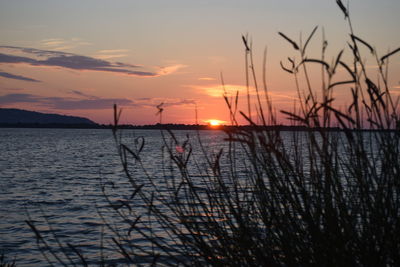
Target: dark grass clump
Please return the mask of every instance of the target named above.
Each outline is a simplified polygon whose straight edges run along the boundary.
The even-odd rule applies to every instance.
[[[201,160],[195,154],[195,148],[189,140],[178,140],[172,132],[164,133],[163,160],[163,182],[154,183],[154,176],[144,180],[136,178],[134,169],[149,166],[141,166],[141,147],[129,148],[115,133],[125,171],[137,195],[157,223],[154,227],[141,229],[142,217],[122,217],[132,222],[130,233],[135,232],[150,242],[149,250],[138,247],[131,251],[132,255],[146,255],[156,261],[164,257],[163,264],[201,265],[286,266],[400,266],[400,153],[400,138],[398,100],[393,99],[390,93],[387,74],[388,60],[399,49],[379,57],[371,45],[354,34],[347,8],[337,1],[350,27],[349,50],[353,60],[346,62],[342,59],[343,50],[329,64],[325,58],[327,42],[323,40],[322,55],[319,59],[307,57],[306,49],[317,29],[313,30],[304,44],[298,44],[283,33],[278,33],[298,51],[300,60],[289,57],[287,67],[282,63],[282,68],[293,75],[296,82],[299,107],[292,111],[281,110],[296,125],[305,126],[311,131],[299,132],[281,132],[268,126],[277,121],[263,76],[263,93],[258,87],[253,62],[252,50],[247,38],[243,37],[245,48],[248,83],[253,82],[258,95],[254,104],[248,96],[248,113],[239,112],[251,126],[227,130],[224,149],[210,153],[200,144],[195,147],[203,152]],[[368,75],[361,51],[364,46],[375,59],[379,69],[372,77]],[[349,106],[339,109],[335,102],[334,93],[337,88],[348,90],[351,96]],[[322,84],[317,91],[312,85],[308,70],[310,64],[320,64]],[[230,98],[225,95],[233,124],[236,124],[238,97]],[[346,80],[335,80],[339,68],[348,74]],[[305,81],[305,90],[301,90],[301,80]],[[250,111],[255,105],[255,113]]]
[[[239,127],[227,130],[224,146],[218,151],[208,151],[202,142],[196,145],[188,138],[180,141],[171,131],[164,132],[163,158],[160,178],[149,175],[146,180],[136,174],[139,169],[147,176],[146,168],[142,161],[142,145],[130,147],[117,135],[118,129],[114,130],[124,169],[135,191],[131,201],[123,202],[133,213],[128,215],[118,212],[121,217],[130,222],[129,230],[118,244],[122,254],[127,255],[132,262],[143,256],[166,265],[177,265],[285,266],[400,266],[400,143],[398,99],[393,99],[389,89],[387,72],[388,60],[398,49],[380,57],[374,48],[354,33],[348,11],[341,2],[337,1],[349,24],[350,32],[349,49],[352,61],[342,60],[343,50],[329,64],[326,60],[327,41],[323,41],[321,58],[308,58],[306,50],[318,28],[314,28],[304,44],[295,42],[283,33],[278,33],[299,52],[299,60],[288,58],[288,63],[281,63],[282,68],[293,75],[297,87],[299,107],[291,111],[281,110],[296,126],[305,126],[309,131],[282,132],[268,126],[277,122],[275,110],[269,96],[264,75],[261,90],[256,79],[251,45],[244,36],[248,84],[253,83],[257,93],[254,104],[248,95],[248,112],[238,111],[238,94],[234,97],[224,96],[231,114],[232,124],[237,125],[237,116],[243,116],[251,127]],[[375,58],[379,70],[372,76],[368,75],[362,53],[364,47]],[[322,86],[314,89],[308,69],[310,64],[321,65]],[[349,91],[350,103],[344,108],[336,105],[334,95],[337,88]],[[135,234],[149,242],[149,246],[126,246]],[[146,215],[134,206],[136,198],[144,204]],[[347,73],[348,78],[340,81],[336,77],[339,69]]]
[[[283,33],[278,33],[299,52],[299,58],[290,58],[280,66],[293,76],[298,94],[296,109],[281,111],[297,126],[302,126],[309,130],[285,132],[270,126],[277,124],[277,116],[267,88],[265,72],[259,87],[254,67],[252,48],[247,37],[243,37],[245,49],[247,85],[253,84],[257,94],[253,102],[249,92],[247,99],[247,112],[239,111],[237,94],[233,97],[224,94],[234,127],[227,129],[219,146],[211,145],[199,136],[181,136],[168,130],[162,131],[161,156],[148,155],[143,137],[127,141],[117,126],[121,112],[115,107],[114,114],[115,126],[113,131],[124,170],[132,188],[131,195],[122,197],[112,190],[113,184],[105,183],[103,189],[112,213],[107,216],[100,210],[104,223],[113,236],[103,246],[119,255],[122,263],[143,265],[222,266],[400,266],[400,124],[398,100],[393,98],[390,91],[387,71],[389,60],[399,49],[379,57],[373,47],[354,33],[347,8],[338,0],[339,6],[349,24],[350,36],[346,53],[350,52],[351,60],[343,60],[344,51],[340,51],[330,63],[326,60],[327,41],[323,40],[320,58],[308,58],[307,48],[317,30],[313,30],[304,44],[293,40]],[[376,60],[377,70],[372,76],[367,72],[362,52],[366,50]],[[334,95],[338,88],[349,93],[349,104],[345,107],[337,105]],[[321,66],[321,86],[315,87],[313,78],[309,74],[310,65]],[[250,126],[239,127],[237,117],[244,117]],[[342,81],[337,74],[339,69],[349,77]]]

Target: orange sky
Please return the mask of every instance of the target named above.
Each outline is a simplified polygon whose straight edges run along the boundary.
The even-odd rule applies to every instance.
[[[70,1],[1,1],[0,3],[0,102],[0,107],[10,107],[87,117],[99,123],[110,123],[112,119],[112,106],[115,102],[123,108],[122,123],[151,124],[158,122],[157,105],[164,103],[163,122],[192,124],[196,122],[196,106],[199,123],[207,123],[211,118],[229,123],[229,113],[222,97],[223,92],[220,76],[222,71],[228,94],[234,94],[239,91],[240,109],[245,110],[246,87],[245,82],[244,48],[240,35],[248,33],[253,41],[253,48],[259,83],[262,78],[262,58],[264,47],[268,46],[267,76],[268,86],[276,110],[293,108],[296,95],[294,79],[280,68],[279,61],[287,62],[287,56],[300,58],[289,44],[277,34],[280,30],[298,42],[300,34],[305,38],[316,25],[320,26],[309,48],[310,56],[320,56],[322,27],[329,42],[328,51],[329,62],[341,49],[346,47],[348,28],[335,1],[298,0],[268,1],[231,1],[225,0],[211,1],[108,1],[104,0]],[[354,0],[349,4],[356,33],[375,45],[379,53],[383,54],[400,46],[400,37],[398,33],[400,2],[393,0],[382,2]],[[399,89],[400,56],[395,56],[391,61],[391,74],[390,85],[395,94]],[[348,90],[340,87],[336,94],[339,105],[346,104]],[[320,86],[319,69],[314,67],[311,72],[315,87]],[[367,65],[372,72],[376,65],[366,54]],[[252,86],[252,97],[255,102],[254,90]],[[344,77],[345,72],[337,74]]]

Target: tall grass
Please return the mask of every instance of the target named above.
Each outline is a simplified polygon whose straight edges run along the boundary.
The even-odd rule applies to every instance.
[[[232,122],[237,125],[237,116],[243,116],[252,127],[226,130],[226,148],[211,154],[204,150],[201,163],[196,157],[188,140],[178,140],[172,132],[164,133],[164,164],[162,169],[165,180],[159,185],[149,175],[146,181],[135,176],[136,169],[146,172],[147,166],[141,166],[141,147],[129,148],[118,136],[116,127],[114,131],[125,172],[138,198],[145,203],[148,213],[158,225],[141,228],[142,215],[133,218],[117,211],[123,219],[132,223],[125,241],[129,240],[133,231],[150,242],[148,249],[138,247],[130,252],[130,258],[146,255],[154,260],[164,257],[163,264],[253,265],[290,266],[308,265],[327,266],[398,266],[400,262],[400,197],[399,113],[398,100],[393,99],[389,89],[387,71],[389,57],[399,51],[398,49],[380,57],[374,48],[354,33],[348,11],[341,2],[337,1],[348,23],[350,31],[349,49],[353,60],[345,63],[341,50],[331,64],[325,60],[327,41],[323,41],[321,58],[308,58],[307,48],[317,29],[313,30],[304,44],[298,44],[283,33],[278,33],[299,52],[299,63],[293,58],[288,58],[289,68],[281,63],[282,68],[293,75],[298,93],[298,109],[291,111],[281,110],[294,124],[306,126],[312,130],[304,132],[283,133],[268,126],[277,121],[264,75],[260,90],[254,68],[252,48],[247,38],[243,37],[246,60],[247,85],[253,83],[257,93],[255,104],[248,95],[247,112],[238,111],[238,95],[232,98],[224,96],[231,115]],[[368,75],[361,51],[363,45],[376,58],[378,81]],[[351,91],[352,99],[348,107],[339,109],[334,99],[335,89],[339,86]],[[313,88],[308,69],[310,64],[319,64],[321,68],[322,88]],[[339,68],[348,73],[349,79],[334,81]],[[123,240],[118,243],[122,254],[126,254]],[[136,210],[129,202],[125,202],[128,209]],[[341,131],[331,131],[333,127],[340,127]],[[177,147],[181,147],[183,152],[177,152]],[[255,105],[255,114],[250,113]],[[306,85],[299,84],[302,79]]]
[[[267,266],[400,266],[400,124],[398,100],[393,98],[390,91],[387,71],[389,59],[398,49],[380,57],[373,47],[354,33],[347,8],[338,0],[336,1],[349,25],[350,36],[347,50],[352,58],[349,62],[342,59],[344,52],[340,51],[330,64],[326,60],[327,41],[323,40],[320,59],[307,57],[307,49],[318,29],[313,30],[304,43],[294,41],[282,32],[278,34],[298,52],[298,59],[290,58],[280,66],[293,76],[298,94],[298,106],[292,110],[281,110],[296,126],[307,126],[308,131],[283,132],[270,126],[278,121],[269,93],[265,75],[258,82],[253,60],[253,51],[247,37],[243,37],[246,61],[247,85],[253,84],[257,94],[254,99],[248,95],[247,112],[238,109],[238,96],[224,96],[234,127],[225,130],[225,140],[220,148],[208,147],[198,134],[198,139],[188,136],[182,138],[168,130],[162,131],[163,143],[158,173],[154,174],[146,163],[145,140],[137,137],[130,144],[117,127],[121,112],[114,107],[115,126],[113,131],[124,171],[132,187],[132,194],[127,198],[110,197],[108,184],[103,184],[103,190],[115,216],[102,216],[105,224],[114,235],[109,244],[127,263],[150,265],[191,265]],[[350,92],[351,100],[348,106],[341,109],[334,99],[337,87]],[[375,58],[378,68],[373,77],[368,74],[362,53],[365,49]],[[308,75],[311,63],[321,66],[321,86],[314,87],[315,76]],[[238,124],[238,117],[244,117],[250,126],[241,128]],[[346,72],[349,79],[337,80],[339,70]],[[124,223],[116,225],[115,220]]]

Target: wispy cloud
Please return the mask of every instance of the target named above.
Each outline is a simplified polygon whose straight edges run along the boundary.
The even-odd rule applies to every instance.
[[[42,41],[42,45],[48,47],[52,47],[62,45],[64,44],[64,41],[56,39],[52,39],[50,40],[46,40]]]
[[[106,54],[113,53],[125,53],[129,51],[128,49],[106,49],[104,50],[100,50],[96,52]]]
[[[198,80],[205,81],[214,81],[215,79],[216,78],[206,77],[202,77],[198,78]]]
[[[98,99],[98,97],[96,96],[90,95],[80,91],[76,90],[70,90],[69,93],[76,96],[79,96],[91,99]]]
[[[19,75],[17,75],[1,71],[0,72],[0,76],[3,77],[11,79],[22,80],[22,81],[35,82],[40,82],[40,81],[35,79]]]
[[[164,103],[163,101],[165,107],[183,106],[190,105],[188,106],[192,106],[196,104],[196,101],[192,99],[166,99]]]
[[[0,97],[0,105],[6,105],[24,103],[29,103],[48,108],[58,110],[93,110],[110,109],[115,104],[125,107],[141,107],[154,108],[163,101],[165,107],[193,105],[196,101],[189,99],[177,99],[141,98],[137,99],[117,98],[105,98],[89,95],[77,90],[71,90],[69,93],[73,95],[72,97],[48,97],[31,94],[21,93],[7,94]]]
[[[193,88],[204,94],[207,94],[208,96],[220,98],[225,94],[228,96],[234,96],[239,92],[239,97],[243,97],[247,96],[247,87],[243,85],[228,84],[224,85],[212,84],[210,85],[190,85],[187,87]],[[268,93],[271,98],[276,102],[292,102],[297,99],[294,95],[290,94],[279,93],[275,91],[269,91]],[[255,88],[251,86],[249,88],[249,93],[251,97],[255,97],[257,93]],[[261,96],[264,96],[265,92],[262,89],[258,91]]]
[[[167,75],[176,72],[180,69],[187,67],[187,65],[180,64],[176,64],[174,65],[173,65],[165,67],[160,67],[160,70],[158,72],[159,75]]]
[[[396,95],[400,95],[400,85],[396,85],[398,86],[394,86],[390,88],[391,94]]]
[[[90,43],[82,40],[83,39],[77,38],[66,39],[58,38],[48,38],[50,39],[45,39],[40,41],[40,46],[46,49],[56,50],[57,51],[61,51],[73,49],[82,46],[90,45]]]
[[[107,60],[108,59],[125,57],[129,51],[128,49],[107,49],[103,50],[98,50],[94,56],[95,58]]]
[[[125,57],[128,55],[126,54],[97,54],[99,55],[94,55],[95,58],[100,59],[106,60],[116,58],[120,58]]]
[[[0,97],[0,105],[12,104],[19,103],[32,103],[37,102],[37,100],[33,95],[29,94],[24,94],[20,93],[22,94],[9,94],[1,96]]]
[[[98,71],[144,77],[152,77],[170,74],[186,66],[185,65],[179,64],[166,67],[162,67],[160,71],[148,71],[136,70],[142,68],[141,66],[119,62],[112,62],[105,60],[96,58],[58,51],[40,50],[42,49],[16,47],[10,46],[0,46],[0,63],[7,64],[27,64],[33,66],[42,66],[59,67],[81,71],[87,70],[92,71]]]
[[[70,110],[83,110],[104,109],[108,109],[112,107],[115,103],[122,106],[131,105],[134,103],[131,100],[122,98],[107,98],[85,99],[74,98],[54,97],[46,97],[30,94],[8,94],[6,95],[0,96],[0,104],[5,105],[9,104],[26,103],[30,103],[35,104],[49,108],[53,109]]]
[[[242,85],[239,85],[227,84],[224,86],[220,84],[211,84],[209,85],[200,85],[202,86],[196,85],[189,85],[189,87],[196,89],[202,93],[204,93],[212,97],[222,97],[225,91],[228,95],[235,95],[237,91],[238,91],[240,95],[247,92],[247,87]],[[255,90],[252,86],[249,89],[251,95],[255,94]]]
[[[0,46],[0,52],[1,48],[6,49],[12,49],[12,50],[34,55],[40,58],[40,59],[32,57],[0,53],[0,63],[27,64],[34,66],[46,66],[61,67],[76,70],[87,70],[120,73],[129,75],[150,77],[153,76],[157,76],[158,74],[154,72],[133,70],[139,66],[130,64],[126,64],[118,62],[114,63],[105,60],[97,59],[91,57],[83,56],[71,53],[66,53],[58,51],[50,51],[31,48],[25,48],[5,46]]]

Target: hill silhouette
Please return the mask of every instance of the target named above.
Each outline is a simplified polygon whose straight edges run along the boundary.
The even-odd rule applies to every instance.
[[[96,125],[96,123],[86,118],[82,117],[70,116],[55,114],[51,114],[43,113],[32,111],[17,109],[0,108],[0,124],[8,124],[12,125],[21,124],[48,124],[71,125]]]

